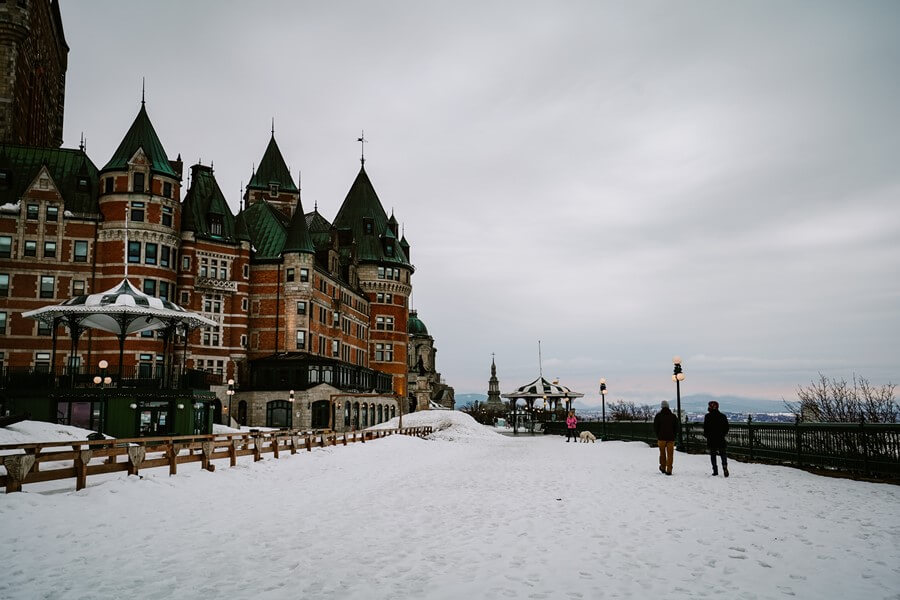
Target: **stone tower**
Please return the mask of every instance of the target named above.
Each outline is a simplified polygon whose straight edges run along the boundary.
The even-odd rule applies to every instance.
[[[503,402],[500,395],[499,382],[496,375],[496,366],[492,355],[491,376],[489,382],[488,397],[486,403],[487,406],[503,406]]]
[[[0,97],[0,143],[47,147],[60,147],[63,139],[63,114],[68,48],[65,39],[57,0],[33,0],[29,2],[19,1],[0,2]]]

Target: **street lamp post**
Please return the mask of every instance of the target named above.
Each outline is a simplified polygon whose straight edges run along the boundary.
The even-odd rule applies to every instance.
[[[226,392],[228,401],[226,406],[224,410],[227,414],[228,419],[228,423],[225,424],[230,426],[231,410],[233,397],[235,393],[234,386],[235,382],[234,379],[228,379],[228,387]]]
[[[673,361],[674,366],[672,379],[676,384],[676,397],[677,417],[679,421],[677,449],[681,451],[683,450],[682,417],[680,401],[680,382],[684,380],[685,376],[682,368],[680,356],[674,356]]]
[[[109,363],[105,360],[101,360],[98,364],[101,373],[93,378],[93,383],[99,387],[102,403],[102,410],[101,414],[105,416],[108,412],[106,387],[111,384],[112,378],[105,373]],[[103,428],[103,423],[93,423],[91,424],[99,429]],[[93,407],[91,413],[93,417]]]
[[[605,378],[601,378],[600,383],[600,389],[602,405],[602,411],[603,433],[603,439],[605,442],[607,435],[606,428],[605,405],[605,396],[607,392],[606,382]]]

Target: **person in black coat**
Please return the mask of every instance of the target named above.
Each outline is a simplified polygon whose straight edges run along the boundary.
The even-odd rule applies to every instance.
[[[703,434],[706,439],[712,465],[712,475],[717,477],[718,471],[716,457],[717,453],[721,458],[724,477],[728,478],[729,474],[727,463],[726,444],[727,446],[726,438],[729,428],[729,424],[726,416],[719,411],[719,403],[711,400],[708,404],[708,411],[704,419]]]
[[[662,401],[661,405],[661,409],[656,415],[654,421],[654,428],[658,442],[659,454],[659,471],[667,475],[672,475],[674,452],[674,443],[678,432],[680,428],[680,424],[679,420],[670,409],[667,401]]]

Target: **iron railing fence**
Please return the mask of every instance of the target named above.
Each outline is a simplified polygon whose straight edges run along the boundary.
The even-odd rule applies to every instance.
[[[759,423],[749,420],[745,422],[731,422],[727,439],[729,456],[751,461],[772,462],[806,468],[830,470],[900,480],[900,424],[838,423]],[[655,446],[656,440],[652,422],[640,421],[607,421],[605,439],[614,440],[641,441]],[[706,444],[702,423],[685,423],[683,431],[684,451],[697,453],[706,452]],[[599,437],[603,437],[604,422],[579,422],[578,431],[589,430]],[[565,423],[553,422],[545,424],[545,432],[553,434],[565,434]]]
[[[191,369],[182,370],[180,366],[163,367],[158,365],[151,368],[140,365],[124,365],[120,373],[116,366],[103,370],[97,368],[60,366],[54,369],[47,367],[0,367],[0,390],[64,390],[76,388],[114,388],[118,387],[146,389],[209,389],[210,385],[224,385],[224,378],[223,374]],[[94,384],[94,377],[110,377],[111,384]]]

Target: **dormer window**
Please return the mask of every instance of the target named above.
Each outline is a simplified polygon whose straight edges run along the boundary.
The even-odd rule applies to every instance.
[[[270,183],[270,196],[275,197],[279,195],[280,185],[277,183]]]
[[[77,190],[83,192],[88,190],[89,183],[87,178],[83,177],[79,177],[77,181]]]
[[[372,234],[374,231],[374,219],[370,217],[365,217],[363,220],[363,229],[365,234]]]
[[[132,191],[138,193],[143,193],[145,190],[145,174],[140,172],[135,172],[133,175],[133,184]]]
[[[394,248],[393,243],[389,242],[385,244],[385,252],[388,257],[393,257],[394,255]]]
[[[223,224],[222,215],[209,214],[209,222],[210,234],[215,236],[219,236],[223,235]]]

